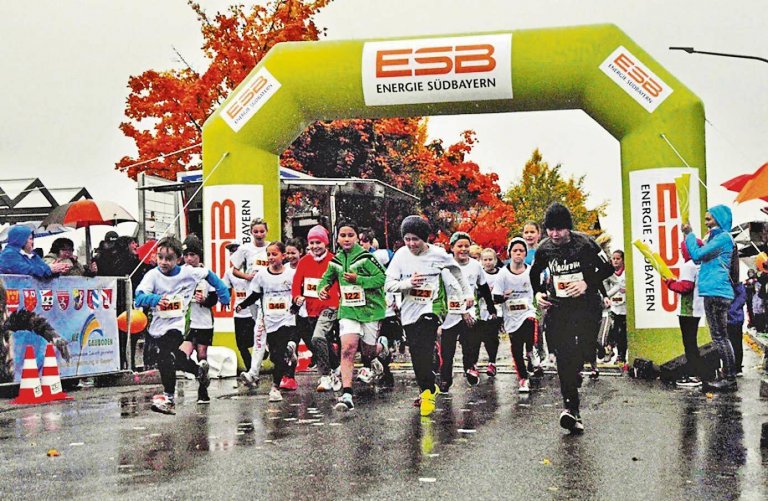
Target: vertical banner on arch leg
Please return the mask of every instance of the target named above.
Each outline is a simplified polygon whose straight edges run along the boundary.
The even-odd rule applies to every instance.
[[[631,241],[639,240],[645,243],[653,250],[658,252],[665,264],[674,272],[679,269],[684,261],[679,248],[683,238],[679,227],[682,223],[682,213],[674,179],[688,173],[696,178],[697,170],[687,168],[659,168],[629,172],[631,215]],[[677,328],[677,313],[679,297],[665,286],[660,275],[651,265],[643,254],[633,246],[632,259],[634,270],[634,316],[636,329],[661,328]],[[697,183],[692,183],[689,194],[689,209],[691,214],[699,214],[699,187]],[[693,217],[692,225],[696,234],[700,236],[700,221]]]

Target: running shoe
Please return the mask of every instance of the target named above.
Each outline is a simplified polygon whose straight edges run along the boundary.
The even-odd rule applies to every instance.
[[[435,400],[436,395],[440,393],[440,390],[435,386],[434,390],[424,390],[420,395],[420,412],[421,416],[427,416],[431,415],[434,411],[436,407]]]
[[[298,389],[298,385],[295,378],[284,376],[282,379],[279,387],[281,390],[294,391]]]
[[[333,384],[330,375],[322,375],[320,379],[316,389],[317,392],[326,392],[333,391]]]
[[[529,380],[524,378],[525,379],[520,379],[519,382],[518,393],[529,393],[530,389]]]
[[[240,374],[240,380],[246,387],[253,388],[258,385],[258,376],[253,376],[249,371],[245,371]]]
[[[544,370],[542,366],[540,365],[535,365],[532,373],[532,377],[538,378],[542,378],[544,375]]]
[[[198,396],[197,403],[200,404],[209,404],[211,400],[208,393],[207,388],[201,385],[198,389]]]
[[[380,381],[381,386],[386,388],[390,388],[394,387],[395,383],[394,376],[391,372],[384,372]]]
[[[490,377],[495,377],[497,374],[497,368],[495,364],[493,363],[488,363],[486,367],[486,374]]]
[[[283,400],[283,398],[279,388],[275,386],[272,386],[269,393],[268,401],[271,402],[279,402]]]
[[[199,362],[197,378],[201,388],[206,388],[210,385],[209,370],[210,366],[208,360],[203,360]]]
[[[584,432],[584,426],[581,418],[579,417],[578,416],[572,430],[570,431],[574,434],[580,434]]]
[[[340,377],[336,372],[332,372],[330,376],[332,384],[332,388],[334,392],[339,392],[343,389],[343,385],[342,381]]]
[[[466,379],[469,385],[472,386],[476,386],[479,382],[479,373],[478,371],[474,366],[466,371]]]
[[[675,382],[676,386],[680,387],[691,388],[702,387],[702,381],[697,377],[690,377],[686,376],[680,379]]]
[[[371,362],[372,381],[379,381],[383,375],[384,369],[383,365],[381,361],[377,356]]]
[[[285,361],[288,366],[292,366],[297,363],[296,348],[296,343],[293,341],[289,341],[286,348],[285,357]]]
[[[162,396],[162,398],[154,399],[151,405],[151,410],[160,413],[170,415],[175,415],[175,404],[173,400],[165,395]]]
[[[374,376],[371,370],[366,367],[362,367],[358,372],[357,377],[357,381],[367,384],[370,384],[372,381]]]
[[[598,380],[599,378],[599,371],[597,368],[593,368],[590,373],[589,375],[589,379],[594,380]]]
[[[565,429],[573,432],[577,427],[577,423],[581,422],[580,415],[567,409],[562,411],[560,415],[559,422],[560,426]],[[583,423],[581,428],[583,431]]]
[[[446,381],[441,381],[438,386],[440,390],[441,393],[449,393],[451,385],[451,383]]]
[[[337,398],[337,402],[334,406],[335,410],[342,412],[346,412],[354,409],[354,403],[353,405],[352,395],[348,393],[344,393],[339,397]]]

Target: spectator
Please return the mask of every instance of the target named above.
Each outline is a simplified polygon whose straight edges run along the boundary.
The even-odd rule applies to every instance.
[[[93,272],[85,270],[84,266],[80,263],[74,253],[74,244],[72,240],[67,238],[57,238],[51,246],[50,252],[42,259],[50,266],[56,263],[65,263],[71,266],[68,272],[61,274],[68,276],[94,276]]]
[[[732,346],[734,354],[736,375],[738,377],[743,376],[743,335],[744,313],[744,307],[747,295],[745,290],[745,286],[736,279],[733,283],[734,299],[729,309],[728,314],[727,328],[728,336]],[[738,273],[738,260],[734,265],[732,262],[732,273],[735,266],[735,273]],[[734,259],[739,260],[737,259],[734,252]]]
[[[28,275],[41,279],[50,278],[55,274],[67,273],[71,266],[65,263],[56,263],[51,266],[45,263],[41,257],[34,253],[34,238],[32,230],[28,226],[15,225],[9,230],[7,246],[0,253],[0,273]]]
[[[723,365],[724,379],[709,383],[710,388],[720,391],[733,391],[737,388],[734,352],[727,333],[727,314],[734,297],[731,274],[731,261],[735,246],[731,233],[732,211],[724,205],[716,205],[705,213],[704,222],[710,232],[704,245],[700,246],[689,224],[682,224],[681,229],[685,237],[686,246],[693,260],[701,262],[699,292],[704,299],[704,309],[712,340],[718,351]]]
[[[743,283],[745,288],[748,319],[748,328],[753,328],[754,326],[753,297],[756,291],[757,277],[756,271],[750,268],[747,272],[747,278]]]
[[[120,276],[115,273],[114,266],[116,255],[116,242],[119,236],[116,231],[110,231],[106,233],[105,237],[94,252],[93,262],[96,262],[99,276]]]

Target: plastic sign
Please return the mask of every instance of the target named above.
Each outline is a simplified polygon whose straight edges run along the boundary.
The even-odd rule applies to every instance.
[[[365,105],[380,105],[512,99],[511,66],[511,34],[374,42],[366,42],[363,48],[362,77]]]
[[[600,65],[600,69],[615,82],[636,101],[649,112],[653,112],[674,90],[661,80],[657,75],[641,62],[624,47],[620,46]]]
[[[227,124],[237,133],[278,90],[282,84],[265,68],[261,68],[244,83],[224,106],[221,115]]]

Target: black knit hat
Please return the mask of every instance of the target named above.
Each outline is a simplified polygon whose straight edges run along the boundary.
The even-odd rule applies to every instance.
[[[563,205],[557,202],[553,202],[548,208],[546,212],[543,224],[545,229],[564,229],[573,230],[573,223],[570,211]]]
[[[403,220],[401,224],[400,230],[403,237],[407,234],[410,233],[417,236],[422,240],[427,241],[430,234],[431,234],[432,230],[430,223],[418,215],[410,215]]]
[[[203,257],[203,246],[201,240],[195,235],[191,233],[184,241],[182,248],[182,255],[189,253],[195,254],[201,258]]]

